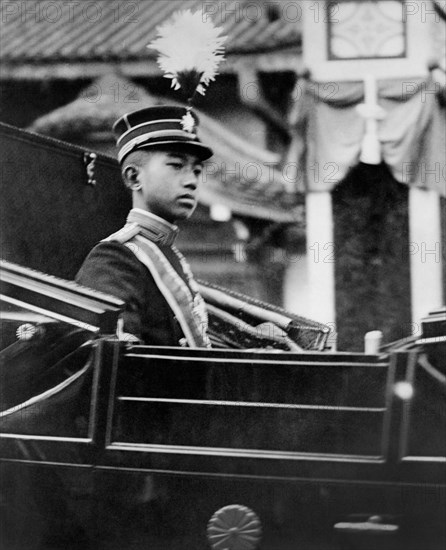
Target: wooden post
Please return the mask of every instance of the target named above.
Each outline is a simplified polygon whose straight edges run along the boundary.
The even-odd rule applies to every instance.
[[[414,334],[421,334],[420,320],[431,310],[443,305],[442,274],[442,254],[441,221],[440,199],[436,191],[411,187],[409,193],[409,249],[411,273],[411,298],[412,320],[414,324]]]
[[[308,192],[306,196],[306,215],[307,221],[306,244],[306,253],[289,256],[289,264],[286,271],[284,285],[284,307],[298,314],[326,324],[330,327],[332,332],[327,343],[334,349],[336,345],[335,285],[334,272],[334,243],[332,205],[331,194],[328,190],[321,192]]]
[[[334,239],[331,191],[313,192],[309,191],[306,196],[307,238],[308,294],[308,316],[313,319],[329,325],[333,332],[331,340],[334,347],[336,335],[335,324],[336,318],[335,307]]]

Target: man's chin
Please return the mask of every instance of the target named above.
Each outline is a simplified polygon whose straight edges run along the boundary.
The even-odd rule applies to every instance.
[[[195,204],[194,206],[186,207],[179,209],[177,213],[176,214],[176,220],[179,221],[186,220],[191,217],[195,210],[197,205]]]

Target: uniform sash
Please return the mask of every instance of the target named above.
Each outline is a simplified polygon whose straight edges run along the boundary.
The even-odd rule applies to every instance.
[[[204,302],[197,290],[194,297],[188,287],[161,251],[156,244],[138,234],[133,236],[124,243],[150,272],[157,286],[169,305],[180,325],[189,347],[210,347],[210,342],[207,332],[207,317]],[[186,268],[185,273],[192,284],[191,275]],[[184,260],[181,255],[177,253],[184,269]]]

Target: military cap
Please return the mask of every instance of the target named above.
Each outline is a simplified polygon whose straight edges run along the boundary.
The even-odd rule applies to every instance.
[[[184,107],[178,106],[156,106],[142,109],[125,114],[116,121],[113,127],[117,140],[119,162],[123,161],[128,154],[138,149],[155,148],[163,148],[194,154],[201,160],[205,160],[213,155],[213,151],[199,140],[197,133],[199,121],[197,115]]]

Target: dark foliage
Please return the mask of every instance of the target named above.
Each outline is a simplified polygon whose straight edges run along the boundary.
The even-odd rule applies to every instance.
[[[411,330],[410,293],[410,276],[408,250],[408,188],[395,180],[385,165],[373,166],[358,164],[333,193],[333,202],[335,226],[336,284],[336,301],[338,340],[339,350],[363,350],[363,335],[368,331],[377,329],[383,331],[385,343],[408,336]]]

